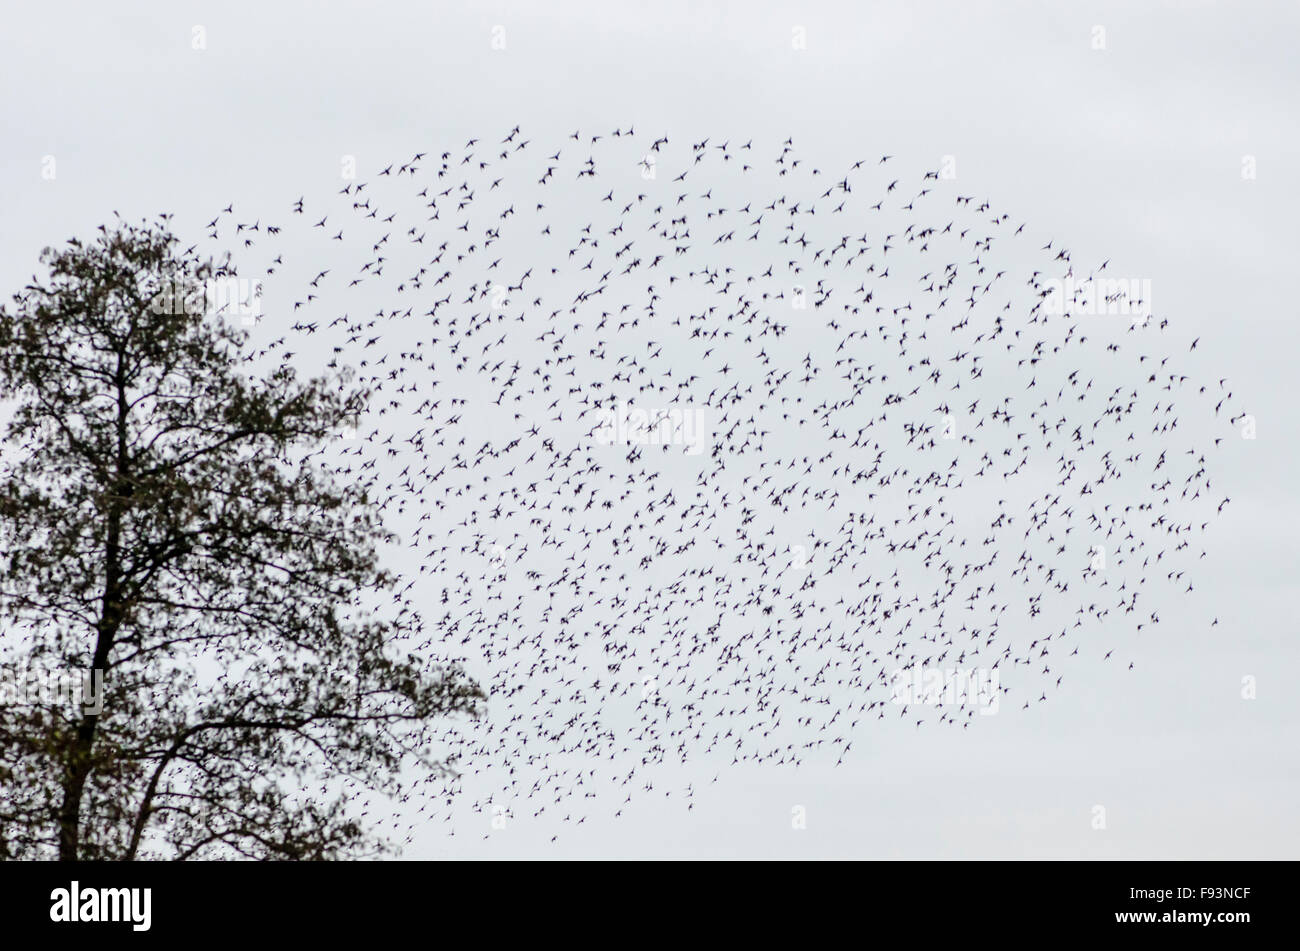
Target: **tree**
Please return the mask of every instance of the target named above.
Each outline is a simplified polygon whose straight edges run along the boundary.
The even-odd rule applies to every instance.
[[[248,335],[219,313],[193,306],[197,294],[235,276],[232,268],[181,253],[164,217],[153,224],[102,226],[96,240],[42,253],[49,278],[30,283],[0,314],[0,395],[12,408],[0,477],[0,607],[10,670],[96,671],[103,684],[100,698],[0,698],[0,857],[86,859],[258,857],[312,859],[384,853],[392,845],[362,823],[346,797],[359,786],[393,795],[407,778],[455,774],[431,747],[435,719],[479,713],[483,694],[458,665],[423,662],[396,647],[418,633],[418,620],[383,617],[382,598],[396,579],[379,565],[378,547],[390,540],[362,486],[333,477],[319,451],[364,410],[367,392],[351,388],[349,372],[301,381],[288,365],[256,377],[245,352]]]

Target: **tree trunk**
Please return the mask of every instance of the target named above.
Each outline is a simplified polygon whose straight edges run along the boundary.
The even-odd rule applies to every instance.
[[[109,501],[105,549],[105,582],[91,671],[102,670],[107,678],[109,656],[121,624],[123,612],[121,529],[123,510],[131,488],[126,476],[127,462],[126,443],[129,408],[119,352],[116,481]],[[80,857],[79,838],[82,802],[85,786],[92,769],[94,743],[100,714],[83,712],[68,756],[63,801],[59,811],[59,861],[77,861]]]

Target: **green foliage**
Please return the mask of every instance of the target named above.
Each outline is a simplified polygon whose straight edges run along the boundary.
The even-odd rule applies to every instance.
[[[162,289],[233,275],[231,268],[182,254],[163,222],[102,228],[96,241],[43,252],[48,278],[30,283],[0,314],[0,396],[12,405],[0,475],[0,605],[6,661],[16,666],[105,671],[102,714],[66,704],[0,702],[0,858],[114,859],[195,857],[332,858],[384,852],[389,846],[359,823],[345,797],[363,787],[393,794],[405,774],[445,774],[449,767],[429,751],[433,720],[454,714],[478,715],[482,694],[459,668],[395,656],[394,646],[419,632],[364,609],[395,582],[378,564],[377,546],[389,539],[362,490],[333,476],[310,456],[364,410],[367,393],[351,388],[348,374],[302,381],[284,365],[260,379],[247,372],[246,335],[218,315],[156,305]]]

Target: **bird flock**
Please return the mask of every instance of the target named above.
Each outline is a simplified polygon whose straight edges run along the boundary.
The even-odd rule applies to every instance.
[[[733,765],[849,761],[883,718],[920,730],[968,730],[990,712],[1027,715],[1070,685],[1082,655],[1110,662],[1176,598],[1190,597],[1207,527],[1229,502],[1210,480],[1212,457],[1244,418],[1224,379],[1196,380],[1159,311],[1096,265],[934,169],[908,169],[880,153],[831,168],[785,142],[647,135],[633,129],[563,131],[541,142],[516,127],[454,146],[432,147],[259,215],[230,204],[208,223],[206,235],[263,284],[251,363],[352,369],[373,394],[366,417],[317,454],[338,476],[364,484],[399,540],[384,555],[403,580],[390,611],[420,623],[426,639],[403,648],[465,664],[488,694],[483,718],[439,724],[439,742],[460,778],[411,780],[394,823],[407,840],[429,823],[456,834],[453,805],[472,776],[485,836],[517,816],[618,816],[636,794],[678,796],[692,809],[695,786],[665,787],[658,767],[692,761],[714,775]],[[982,672],[980,703],[899,693],[900,671]]]

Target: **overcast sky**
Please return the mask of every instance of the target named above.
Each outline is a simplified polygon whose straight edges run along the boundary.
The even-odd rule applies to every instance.
[[[518,817],[500,831],[472,812],[452,839],[439,828],[417,836],[407,856],[1063,857],[1294,857],[1300,844],[1297,692],[1286,670],[1296,670],[1297,432],[1293,364],[1300,339],[1295,302],[1280,292],[1298,257],[1300,71],[1293,53],[1300,12],[1285,4],[1133,3],[494,3],[51,3],[10,10],[1,41],[0,287],[7,296],[30,277],[41,247],[91,232],[117,210],[129,218],[169,210],[194,230],[230,201],[266,221],[299,197],[337,193],[340,156],[355,155],[362,179],[417,152],[456,149],[473,136],[500,137],[517,123],[539,142],[561,142],[570,131],[627,127],[684,141],[756,139],[770,148],[793,136],[801,155],[837,168],[855,158],[890,153],[906,170],[928,170],[953,155],[959,191],[979,196],[1090,263],[1109,258],[1111,273],[1151,280],[1155,310],[1173,324],[1164,344],[1210,381],[1225,376],[1259,428],[1216,458],[1214,478],[1233,504],[1207,534],[1195,595],[1161,604],[1162,624],[1122,647],[1134,670],[1095,663],[1032,715],[997,715],[973,730],[918,730],[883,721],[839,768],[817,761],[793,771],[698,760],[664,774],[664,785],[695,788],[689,814],[679,798],[644,797],[580,826]],[[807,829],[791,828],[791,807],[806,807]],[[1244,676],[1257,677],[1257,699],[1241,698]],[[1094,829],[1094,806],[1106,807],[1106,829]]]

